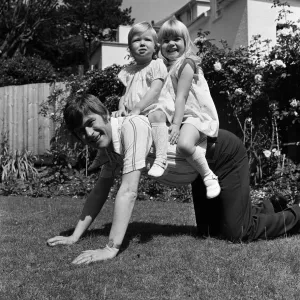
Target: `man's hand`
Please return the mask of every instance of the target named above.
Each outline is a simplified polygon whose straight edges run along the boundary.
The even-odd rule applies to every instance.
[[[116,117],[115,118],[119,117],[123,117],[127,116],[127,111],[126,113],[125,107],[124,109],[120,109],[117,111],[112,112],[112,117]]]
[[[76,265],[85,264],[89,264],[93,262],[100,261],[101,261],[114,258],[117,254],[119,250],[115,248],[111,248],[107,246],[105,248],[101,249],[83,251],[79,256],[72,261],[72,264],[78,264]]]
[[[77,242],[79,240],[77,239],[71,235],[71,236],[66,237],[64,236],[58,236],[51,238],[47,240],[47,245],[49,246],[66,245],[71,245]]]
[[[180,126],[175,124],[172,124],[169,129],[170,135],[169,140],[171,145],[177,144],[180,132]]]
[[[141,109],[139,108],[134,107],[130,113],[128,114],[131,115],[140,115],[141,111]]]

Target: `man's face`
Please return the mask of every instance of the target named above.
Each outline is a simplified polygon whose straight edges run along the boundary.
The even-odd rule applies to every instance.
[[[102,148],[107,148],[111,145],[112,139],[112,132],[111,123],[108,121],[106,124],[101,115],[91,113],[83,117],[83,121],[82,125],[74,130],[75,134],[85,143],[90,146],[97,149]]]

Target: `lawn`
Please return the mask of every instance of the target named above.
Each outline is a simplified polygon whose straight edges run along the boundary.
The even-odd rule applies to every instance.
[[[108,202],[85,237],[75,245],[51,248],[46,245],[46,240],[50,237],[72,229],[78,219],[84,200],[75,198],[29,198],[19,197],[0,197],[0,253],[1,257],[0,292],[0,300],[55,299],[97,300],[106,299],[115,300],[178,299],[182,300],[191,299],[300,299],[300,236],[284,237],[268,241],[261,241],[248,244],[242,243],[235,244],[213,238],[203,239],[195,237],[195,222],[192,203],[138,201],[121,251],[116,259],[84,266],[75,266],[69,263],[83,250],[94,249],[105,245],[111,224],[113,201]]]

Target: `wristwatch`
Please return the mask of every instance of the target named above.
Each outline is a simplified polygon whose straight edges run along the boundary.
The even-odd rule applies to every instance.
[[[113,244],[115,243],[111,240],[110,239],[107,245],[105,245],[109,248],[111,248],[120,249],[120,245],[116,244]]]

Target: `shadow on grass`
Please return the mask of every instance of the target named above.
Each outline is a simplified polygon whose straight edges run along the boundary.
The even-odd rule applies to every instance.
[[[140,222],[133,222],[129,224],[122,246],[123,249],[128,247],[129,243],[134,240],[135,242],[142,243],[146,243],[150,241],[155,236],[159,235],[168,236],[185,235],[189,235],[196,236],[197,234],[196,226],[173,225],[167,224],[166,225],[160,224]],[[108,223],[103,225],[102,229],[95,229],[89,230],[83,235],[82,239],[100,236],[108,236],[111,228],[112,223]],[[68,236],[72,234],[75,228],[72,228],[67,230],[60,233],[60,235],[64,236]]]

